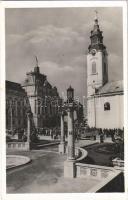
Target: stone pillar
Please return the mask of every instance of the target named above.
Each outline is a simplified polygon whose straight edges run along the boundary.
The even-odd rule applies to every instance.
[[[65,154],[66,151],[65,142],[64,127],[64,115],[62,112],[61,117],[61,140],[59,146],[59,153],[64,154]]]
[[[74,178],[76,174],[75,161],[75,148],[74,133],[74,123],[73,108],[69,108],[68,111],[68,139],[67,154],[67,159],[64,163],[64,177],[67,177]]]
[[[68,145],[67,154],[68,152],[67,159],[70,160],[75,160],[75,152],[74,137],[74,127],[72,126],[74,126],[73,122],[74,124],[74,119],[73,112],[70,108],[68,111]]]
[[[27,113],[27,143],[26,141],[27,150],[30,150],[30,141],[31,127],[31,113]]]

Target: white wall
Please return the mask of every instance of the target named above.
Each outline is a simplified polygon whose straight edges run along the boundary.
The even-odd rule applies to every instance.
[[[95,98],[95,102],[94,99],[94,98],[88,100],[88,125],[91,127],[104,128],[123,128],[124,121],[123,116],[124,111],[123,106],[123,95],[117,95],[113,96],[103,97]],[[109,102],[110,104],[110,110],[108,110],[104,111],[104,104],[105,102]],[[94,105],[95,103],[95,107],[94,109]]]
[[[89,127],[95,127],[96,126],[95,121],[95,116],[94,103],[94,98],[91,98],[87,100],[87,115],[88,123]]]
[[[87,80],[88,96],[93,95],[95,90],[93,88],[94,85],[94,88],[98,88],[103,85],[103,53],[100,51],[96,52],[95,56],[91,55],[93,54],[88,54],[87,57]],[[96,66],[96,73],[94,74],[92,74],[92,64],[95,60]],[[105,59],[104,60],[105,62]]]

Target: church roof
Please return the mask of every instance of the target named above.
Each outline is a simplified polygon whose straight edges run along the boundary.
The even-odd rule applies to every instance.
[[[9,81],[6,80],[5,87],[6,85],[6,93],[8,96],[8,94],[21,96],[23,96],[21,97],[26,96],[26,92],[25,91],[22,87],[21,84],[15,82]]]
[[[114,81],[106,83],[103,87],[99,88],[98,93],[99,94],[114,93],[119,92],[123,92],[123,80],[117,80],[119,81]]]
[[[21,84],[15,82],[9,81],[6,80],[6,89],[11,90],[24,91],[24,90],[21,86]]]

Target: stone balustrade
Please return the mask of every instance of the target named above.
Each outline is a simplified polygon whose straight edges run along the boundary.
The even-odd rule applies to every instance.
[[[8,142],[6,145],[7,150],[29,150],[30,148],[29,143],[27,142]]]
[[[96,165],[85,164],[81,163],[75,163],[76,171],[76,179],[77,177],[81,178],[94,179],[98,181],[97,185],[87,192],[97,192],[102,188],[106,187],[106,185],[110,184],[115,179],[119,176],[120,176],[121,172],[122,171],[116,170],[112,167],[108,167]]]
[[[108,176],[113,174],[114,172],[115,174],[115,171],[113,167],[108,167],[96,165],[85,164],[81,163],[76,163],[76,176],[79,177],[83,178],[88,177],[99,179],[103,179],[108,177]]]

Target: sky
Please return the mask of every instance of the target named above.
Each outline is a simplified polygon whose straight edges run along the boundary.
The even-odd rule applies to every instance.
[[[87,71],[86,56],[88,51],[88,47],[90,43],[90,31],[92,30],[94,23],[95,11],[97,9],[100,28],[103,32],[104,39],[104,43],[107,48],[108,56],[109,80],[110,81],[123,79],[123,44],[122,21],[122,8],[108,7],[110,8],[6,8],[5,15],[6,25],[5,23],[6,41],[6,80],[22,83],[26,76],[26,72],[32,71],[36,63],[35,56],[37,56],[40,69],[40,72],[46,75],[48,80],[52,85],[57,87],[60,94],[65,93],[70,84],[75,90],[75,96],[82,100],[82,96],[86,96],[86,89],[87,83],[86,79]]]

